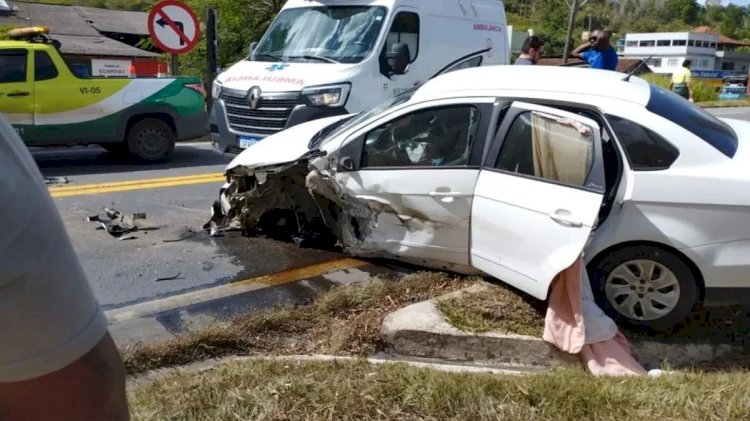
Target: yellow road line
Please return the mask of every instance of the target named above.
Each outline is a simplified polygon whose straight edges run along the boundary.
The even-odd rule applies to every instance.
[[[98,194],[115,192],[169,187],[188,185],[203,184],[218,182],[226,180],[224,174],[211,173],[209,174],[203,174],[173,177],[134,180],[73,186],[54,186],[49,188],[52,197],[56,198],[76,196]]]
[[[297,281],[304,279],[318,276],[338,270],[349,269],[364,266],[368,262],[350,258],[341,258],[341,259],[289,270],[273,274],[261,276],[229,284],[230,287],[241,287],[247,284],[256,284],[260,283],[268,285],[279,285]]]
[[[244,293],[312,278],[340,270],[353,269],[365,266],[368,262],[350,258],[341,258],[335,260],[248,279],[241,281],[202,290],[195,291],[138,304],[123,308],[107,311],[106,315],[109,323],[120,322],[138,318],[176,309],[194,304],[206,302]]]

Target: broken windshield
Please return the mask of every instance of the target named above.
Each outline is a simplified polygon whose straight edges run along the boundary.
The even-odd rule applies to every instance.
[[[386,14],[386,9],[382,7],[362,6],[321,6],[317,7],[296,8],[283,10],[275,20],[253,55],[249,60],[256,61],[289,61],[304,60],[325,63],[358,63],[368,56],[373,49]]]

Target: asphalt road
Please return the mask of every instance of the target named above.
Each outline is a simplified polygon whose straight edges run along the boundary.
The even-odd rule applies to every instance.
[[[265,239],[234,237],[211,238],[202,228],[210,216],[209,207],[217,197],[222,182],[220,175],[233,156],[217,154],[207,143],[185,143],[177,146],[174,156],[168,163],[153,165],[132,165],[119,160],[97,147],[42,150],[31,151],[45,177],[64,177],[69,183],[49,187],[96,295],[105,311],[187,292],[343,258],[335,253],[306,249]],[[121,241],[86,219],[93,215],[105,216],[104,207],[118,210],[124,214],[146,213],[146,225],[159,229],[132,233],[134,239]],[[75,189],[93,186],[105,189],[103,193]],[[168,185],[151,189],[149,183],[155,181],[164,184]],[[191,182],[190,176],[198,176],[197,184],[179,184]]]
[[[750,121],[750,107],[738,107],[734,108],[710,108],[706,110],[715,115],[720,117]]]

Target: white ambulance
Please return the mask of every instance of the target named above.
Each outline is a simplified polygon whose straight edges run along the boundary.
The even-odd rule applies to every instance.
[[[466,67],[505,64],[509,61],[507,25],[502,0],[288,0],[260,41],[251,45],[250,56],[218,75],[212,88],[213,103],[210,115],[212,143],[221,152],[238,152],[268,136],[300,123],[320,118],[365,111],[423,83],[438,74]]]

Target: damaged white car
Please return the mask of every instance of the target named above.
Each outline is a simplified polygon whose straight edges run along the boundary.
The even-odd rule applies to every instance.
[[[464,273],[486,273],[539,299],[546,300],[552,279],[583,253],[599,306],[621,323],[663,329],[681,322],[697,304],[743,303],[750,290],[750,150],[742,138],[750,136],[750,123],[717,119],[684,99],[639,79],[614,72],[575,68],[532,66],[496,66],[455,71],[439,77],[372,110],[356,116],[340,116],[309,122],[264,139],[238,156],[227,168],[227,179],[210,223],[214,231],[234,229],[339,247],[352,256],[393,258],[429,267]]]

